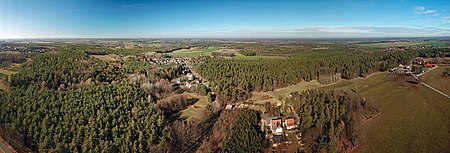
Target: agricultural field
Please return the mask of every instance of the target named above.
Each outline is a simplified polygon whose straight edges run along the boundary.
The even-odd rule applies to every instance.
[[[347,81],[342,81],[337,84],[320,88],[324,90],[335,89],[351,89],[358,92],[368,100],[372,101],[375,106],[380,111],[379,115],[362,124],[358,127],[360,135],[361,141],[358,148],[354,152],[445,152],[450,150],[450,134],[447,129],[450,129],[450,105],[448,99],[421,85],[414,83],[414,79],[410,76],[398,75],[386,73],[379,73],[365,79]]]
[[[382,43],[378,43],[360,44],[357,45],[361,46],[377,48],[385,48],[395,46],[434,46],[445,46],[448,44],[444,42],[433,41],[429,41],[431,42],[394,42]]]
[[[450,72],[450,66],[440,66],[436,68],[427,72],[420,76],[420,77],[422,80],[423,81],[435,88],[447,94],[450,94],[450,77],[446,77],[442,75],[444,71],[445,72]]]
[[[216,48],[209,48],[205,49],[201,48],[203,49],[186,49],[178,50],[170,53],[168,54],[174,57],[197,57],[202,55],[205,56],[210,56],[212,52],[219,50]]]

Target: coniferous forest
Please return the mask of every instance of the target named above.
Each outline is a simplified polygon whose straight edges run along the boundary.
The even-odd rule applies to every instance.
[[[298,83],[302,81],[321,80],[335,80],[336,74],[345,79],[352,79],[358,77],[363,77],[378,71],[386,71],[398,65],[406,62],[416,56],[417,52],[406,52],[402,53],[398,52],[360,52],[356,53],[350,52],[311,52],[292,56],[288,58],[278,59],[259,59],[261,60],[249,59],[245,60],[239,59],[210,59],[198,65],[197,70],[204,77],[212,82],[211,85],[212,89],[218,92],[218,99],[225,101],[236,101],[248,99],[252,91],[269,91],[278,88]],[[322,81],[325,83],[332,83],[332,81]]]
[[[4,135],[15,138],[16,146],[25,146],[19,152],[175,152],[195,151],[198,147],[200,152],[256,152],[265,151],[269,148],[261,127],[262,111],[255,109],[230,109],[220,113],[226,105],[244,101],[250,98],[253,91],[270,91],[302,82],[316,80],[323,84],[331,84],[343,79],[353,79],[359,77],[365,77],[375,72],[386,71],[401,64],[408,64],[413,58],[420,57],[427,58],[448,57],[448,49],[430,49],[403,51],[342,51],[338,49],[329,51],[297,51],[271,46],[274,54],[281,53],[283,57],[271,58],[252,58],[264,53],[264,46],[244,46],[238,57],[219,56],[215,57],[206,56],[174,59],[170,56],[174,49],[169,48],[169,53],[162,53],[127,50],[123,54],[115,55],[118,51],[95,46],[77,45],[64,45],[46,52],[37,54],[30,57],[21,54],[15,62],[24,62],[16,72],[4,77],[11,89],[0,91],[0,128]],[[344,152],[358,145],[358,137],[355,126],[378,113],[371,103],[352,91],[336,90],[326,91],[310,90],[299,93],[292,93],[286,100],[296,111],[299,118],[297,130],[303,133],[303,140],[307,152]],[[190,120],[181,117],[180,113],[189,108],[197,108],[198,99],[190,97],[191,94],[206,98],[204,119]],[[195,73],[199,73],[194,79],[208,82],[191,88],[186,87],[186,80],[187,73]],[[112,54],[116,60],[103,60],[92,55],[100,55],[106,57]],[[180,60],[189,60],[190,65],[180,64]],[[227,44],[207,44],[219,46]],[[260,49],[255,51],[248,50],[253,48]]]

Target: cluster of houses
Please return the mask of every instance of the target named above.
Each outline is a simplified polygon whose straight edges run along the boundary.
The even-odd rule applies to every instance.
[[[182,75],[183,76],[176,81],[176,85],[181,85],[189,89],[194,88],[192,89],[197,89],[202,85],[208,86],[207,83],[207,82],[200,78],[195,76],[191,69],[186,63],[189,62],[189,59],[180,59],[176,58],[178,59],[173,59],[169,62],[172,62],[178,65],[181,65],[182,67],[182,72],[181,70]]]
[[[391,69],[390,71],[397,74],[406,74],[411,73],[411,67],[409,66],[405,66],[401,64],[399,66]]]
[[[34,53],[39,53],[47,51],[49,49],[46,47],[38,46],[34,46],[27,44],[22,44],[14,43],[10,44],[9,43],[5,44],[0,44],[0,51],[13,51],[17,52]]]
[[[284,118],[280,116],[274,116],[266,118],[266,122],[268,127],[270,130],[270,134],[267,135],[268,138],[271,138],[272,144],[273,147],[277,147],[282,146],[293,143],[285,137],[289,134],[285,133],[285,130],[296,130],[297,126],[295,118],[293,114],[291,112],[291,114]],[[300,139],[299,137],[296,138]]]
[[[413,66],[415,66],[414,68],[410,66],[400,64],[399,66],[391,69],[390,71],[397,74],[401,74],[418,73],[423,73],[423,72],[422,68],[424,67],[431,68],[436,67],[436,64],[428,63],[424,63],[420,62],[415,64],[418,64]]]
[[[172,63],[178,65],[185,65],[191,60],[188,58],[171,58],[155,59],[157,58],[153,59],[152,60],[148,62],[152,64],[156,64],[160,65]]]
[[[425,46],[396,46],[390,47],[385,50],[390,51],[403,51],[409,49],[418,49],[433,48],[438,48],[439,46],[432,45],[429,45]]]

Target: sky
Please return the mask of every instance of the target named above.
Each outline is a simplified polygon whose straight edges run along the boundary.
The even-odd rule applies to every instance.
[[[0,39],[29,38],[352,38],[375,37],[419,37],[450,36],[450,0],[150,0],[146,1],[140,0],[0,0]]]

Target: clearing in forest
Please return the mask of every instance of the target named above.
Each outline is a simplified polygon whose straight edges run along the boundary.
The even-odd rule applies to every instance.
[[[206,107],[209,103],[206,96],[201,96],[197,94],[193,93],[183,93],[189,98],[194,98],[199,100],[194,104],[188,107],[188,108],[181,111],[180,112],[180,117],[191,121],[193,120],[202,121],[207,117],[209,116],[208,111]]]
[[[13,74],[17,73],[18,69],[20,68],[21,64],[15,63],[12,64],[6,67],[0,68],[0,90],[7,91],[9,90],[9,86],[7,82],[7,77]]]

